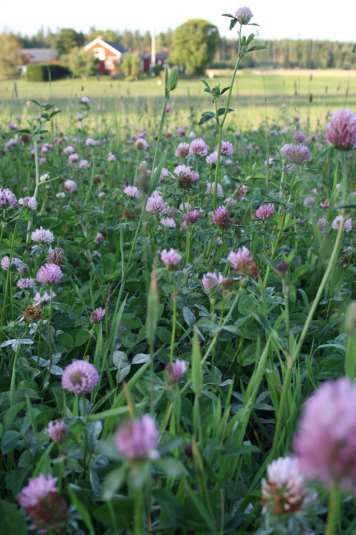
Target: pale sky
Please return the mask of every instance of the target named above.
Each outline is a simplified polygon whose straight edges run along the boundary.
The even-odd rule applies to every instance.
[[[93,25],[100,29],[135,29],[160,31],[175,27],[189,18],[204,18],[217,25],[222,34],[227,34],[228,21],[220,15],[226,12],[234,12],[242,5],[250,6],[254,14],[254,21],[260,24],[259,34],[263,38],[305,38],[356,41],[356,0],[289,0],[253,0],[241,3],[229,0],[78,0],[0,0],[0,30],[10,30],[31,34],[41,27],[55,29],[59,27],[73,27],[78,30],[86,31]]]

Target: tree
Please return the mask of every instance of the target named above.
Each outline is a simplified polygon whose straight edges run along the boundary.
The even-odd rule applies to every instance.
[[[121,69],[125,76],[129,80],[138,80],[141,70],[141,62],[140,58],[138,54],[133,53],[131,54],[126,54],[123,56],[123,60],[121,64]]]
[[[178,27],[174,32],[172,38],[172,47],[170,61],[175,64],[182,66],[188,75],[203,73],[208,64],[212,61],[219,41],[219,35],[217,27],[206,21],[201,19],[192,19]]]
[[[15,77],[17,73],[19,68],[23,64],[23,59],[21,47],[19,42],[14,35],[7,34],[0,34],[0,77],[6,78],[10,78]]]
[[[55,44],[60,56],[61,55],[68,54],[72,48],[83,46],[84,42],[84,37],[83,33],[77,33],[74,29],[68,28],[64,28],[59,31],[57,36]]]
[[[97,74],[97,68],[98,60],[91,54],[85,51],[81,48],[75,47],[66,55],[62,59],[63,64],[70,69],[74,77],[86,77]]]

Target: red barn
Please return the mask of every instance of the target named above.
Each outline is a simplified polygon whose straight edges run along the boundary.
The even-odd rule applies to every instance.
[[[168,54],[167,52],[151,53],[147,53],[147,52],[141,55],[141,67],[143,72],[148,73],[150,72],[153,66],[152,59],[154,59],[154,64],[159,66],[162,67],[167,63],[168,58]]]
[[[119,45],[105,40],[100,37],[97,37],[86,45],[84,48],[85,51],[94,55],[94,57],[98,59],[99,63],[98,71],[102,74],[108,74],[113,75],[118,74],[120,70],[119,66],[122,56],[125,51],[125,49]]]

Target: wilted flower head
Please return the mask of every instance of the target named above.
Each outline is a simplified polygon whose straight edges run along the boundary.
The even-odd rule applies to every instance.
[[[140,193],[139,189],[135,186],[132,186],[128,185],[123,190],[124,194],[131,198],[138,198],[140,197]]]
[[[37,291],[34,297],[34,306],[41,306],[47,303],[52,299],[54,298],[56,294],[54,292],[50,291],[51,292],[44,292],[42,295],[38,292]]]
[[[90,162],[86,160],[80,160],[79,164],[79,168],[82,169],[88,169],[90,166]]]
[[[167,228],[172,228],[172,229],[176,228],[176,223],[174,219],[175,218],[169,217],[165,217],[160,220],[161,225]]]
[[[98,232],[95,237],[95,243],[99,245],[100,244],[105,241],[105,239],[104,235],[100,232]]]
[[[274,215],[275,211],[275,208],[273,203],[265,203],[267,204],[263,204],[256,210],[255,215],[256,218],[262,220],[266,219]]]
[[[233,251],[229,253],[228,258],[230,265],[235,272],[246,274],[254,278],[258,277],[258,272],[256,264],[252,255],[247,247],[243,246],[235,252]]]
[[[77,153],[70,153],[68,157],[68,163],[72,165],[73,164],[77,163],[79,161],[79,157]]]
[[[121,456],[130,461],[137,461],[147,459],[155,459],[159,457],[158,451],[156,449],[159,436],[159,433],[154,420],[150,415],[146,415],[136,420],[130,421],[122,425],[117,432],[115,439],[116,446]]]
[[[339,215],[333,220],[331,225],[334,230],[338,230],[343,222],[343,227],[345,232],[350,232],[352,229],[352,219],[350,218],[346,219],[343,215]]]
[[[135,142],[135,145],[137,149],[142,150],[147,150],[149,147],[149,145],[147,141],[144,137],[138,137]]]
[[[216,163],[218,159],[218,152],[215,150],[206,157],[206,160],[207,164],[211,166],[216,164]]]
[[[305,404],[294,443],[295,451],[298,456],[303,473],[307,479],[320,481],[328,486],[336,484],[347,492],[356,492],[356,386],[348,379],[342,378],[335,381],[328,381],[318,388]]]
[[[322,217],[318,219],[317,224],[320,230],[324,230],[328,226],[328,222],[326,218],[324,217]]]
[[[100,323],[103,319],[105,315],[105,309],[101,307],[97,307],[99,308],[94,309],[91,314],[91,318],[92,322],[96,323]]]
[[[166,371],[169,381],[173,383],[180,381],[181,379],[185,374],[187,370],[187,362],[183,360],[179,359],[178,359],[173,362],[169,363],[166,367]]]
[[[350,150],[356,146],[356,114],[348,109],[342,109],[332,114],[332,117],[326,128],[326,138],[329,143],[342,150]]]
[[[181,142],[183,143],[179,143],[176,149],[175,154],[178,157],[184,158],[188,156],[190,147],[188,143],[187,143]]]
[[[65,259],[64,257],[64,253],[63,249],[59,248],[50,248],[48,252],[48,254],[46,260],[47,263],[51,263],[58,264],[58,265],[63,264]]]
[[[225,280],[224,276],[220,273],[213,272],[209,272],[205,274],[204,274],[202,278],[202,285],[205,291],[209,292],[214,288],[218,286],[224,282]]]
[[[182,258],[179,252],[172,248],[169,250],[163,250],[160,254],[161,259],[164,264],[170,271],[179,265],[182,259]]]
[[[311,160],[312,159],[310,151],[308,147],[301,143],[296,144],[285,144],[281,149],[281,154],[285,157],[290,161],[297,164],[302,164]]]
[[[31,236],[31,240],[35,242],[50,243],[54,242],[54,237],[53,232],[42,227],[40,227],[32,232]]]
[[[146,204],[146,211],[152,213],[163,213],[167,210],[167,205],[163,199],[159,191],[155,190],[148,198]]]
[[[0,186],[0,208],[5,207],[15,207],[17,203],[17,200],[15,195],[10,189],[6,188],[1,188]]]
[[[57,264],[51,263],[47,263],[42,266],[38,269],[36,276],[36,280],[41,284],[56,284],[62,279],[63,275],[61,269]]]
[[[85,140],[85,144],[86,146],[91,147],[98,145],[98,141],[90,137]]]
[[[268,466],[266,478],[262,482],[262,499],[265,509],[276,515],[287,514],[297,512],[302,506],[307,493],[304,484],[304,480],[297,457],[283,457],[274,461]]]
[[[27,207],[32,210],[36,210],[38,206],[38,204],[36,198],[32,196],[32,197],[26,196],[28,197],[20,198],[18,202],[21,206]]]
[[[183,227],[187,227],[189,225],[196,223],[197,221],[201,216],[201,210],[197,209],[194,209],[187,212],[183,215]]]
[[[185,136],[186,132],[186,128],[184,127],[180,126],[176,128],[176,134],[181,137]]]
[[[85,360],[75,360],[64,369],[62,377],[62,388],[76,394],[85,394],[91,392],[97,384],[99,379],[99,374],[94,366]]]
[[[49,422],[47,429],[47,432],[51,440],[56,443],[60,443],[64,440],[68,433],[68,429],[64,422],[59,420],[60,421],[53,421]]]
[[[231,220],[230,215],[228,209],[224,206],[219,206],[212,214],[211,218],[213,223],[214,224],[218,226],[219,228],[224,229],[228,228],[231,224]]]
[[[74,192],[77,190],[77,184],[74,180],[68,179],[64,181],[64,190],[67,192],[73,193]]]
[[[22,278],[20,279],[19,279],[16,285],[19,289],[29,289],[33,288],[35,283],[34,279],[30,278]]]
[[[70,145],[68,146],[63,149],[63,153],[67,156],[71,155],[71,154],[75,153],[75,148],[72,146]]]
[[[67,519],[67,506],[64,500],[58,493],[56,483],[56,479],[49,475],[42,475],[30,480],[27,486],[22,489],[17,498],[19,503],[23,509],[25,509],[37,530],[41,533],[50,530],[56,531],[64,525]]]
[[[305,134],[301,131],[299,130],[295,132],[293,138],[296,143],[304,143],[306,140],[307,139]]]
[[[179,165],[175,168],[174,172],[178,179],[179,184],[183,189],[187,189],[191,188],[193,184],[199,180],[199,174],[188,166],[184,165]]]
[[[209,150],[207,145],[203,138],[197,138],[192,140],[190,144],[189,151],[190,154],[205,157],[207,156]]]
[[[253,16],[253,14],[249,7],[241,7],[236,11],[235,16],[235,17],[241,25],[247,25],[250,21]]]
[[[8,271],[10,269],[11,265],[11,260],[9,256],[8,255],[4,255],[6,256],[3,256],[0,263],[1,267],[4,271]]]

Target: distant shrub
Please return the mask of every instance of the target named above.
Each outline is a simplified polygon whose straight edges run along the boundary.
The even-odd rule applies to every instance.
[[[121,69],[124,75],[127,80],[135,80],[139,79],[140,74],[141,70],[141,63],[140,58],[138,54],[133,53],[131,54],[125,54],[122,61],[121,65]]]
[[[64,64],[71,72],[74,77],[85,77],[92,76],[98,73],[98,61],[92,54],[87,52],[80,48],[77,47],[72,49],[69,53],[61,58]]]
[[[57,80],[69,76],[71,73],[69,69],[61,65],[43,64],[31,64],[27,66],[26,75],[27,81],[48,81]]]

